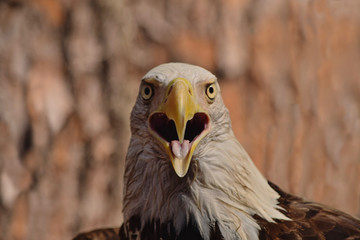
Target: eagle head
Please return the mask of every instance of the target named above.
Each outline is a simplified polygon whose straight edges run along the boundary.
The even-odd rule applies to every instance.
[[[178,63],[176,64],[168,64],[162,65],[150,71],[143,79],[140,87],[139,100],[147,109],[146,116],[147,131],[162,145],[164,151],[166,152],[176,174],[180,177],[184,177],[187,173],[193,155],[202,139],[211,131],[213,120],[213,105],[221,104],[219,100],[220,89],[215,76],[206,70],[192,65]]]

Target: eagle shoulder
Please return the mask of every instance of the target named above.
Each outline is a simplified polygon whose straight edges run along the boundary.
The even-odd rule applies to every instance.
[[[255,218],[260,226],[259,239],[263,240],[278,239],[360,239],[360,220],[357,219],[347,214],[324,205],[317,203],[305,201],[301,198],[294,196],[283,191],[273,183],[269,182],[270,186],[280,195],[279,201],[279,205],[284,209],[283,213],[293,221],[276,220],[275,223],[271,223],[257,216]]]

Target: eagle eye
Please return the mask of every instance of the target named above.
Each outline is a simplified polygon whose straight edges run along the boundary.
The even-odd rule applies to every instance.
[[[152,97],[154,92],[152,86],[148,84],[144,84],[141,89],[141,95],[144,100],[148,100],[152,98],[150,97]]]
[[[215,99],[217,93],[217,89],[215,83],[211,83],[213,84],[208,85],[206,89],[206,94],[209,100],[212,101]]]

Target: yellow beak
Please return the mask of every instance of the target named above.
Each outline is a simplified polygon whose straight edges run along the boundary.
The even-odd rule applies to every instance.
[[[169,83],[165,96],[157,111],[151,114],[149,118],[149,123],[151,131],[157,138],[161,142],[169,156],[176,174],[180,177],[184,177],[188,170],[194,152],[199,142],[206,134],[209,128],[209,117],[196,102],[193,88],[188,80],[181,78],[177,78]]]

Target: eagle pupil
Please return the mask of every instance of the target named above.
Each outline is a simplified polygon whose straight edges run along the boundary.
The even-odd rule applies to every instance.
[[[213,87],[209,87],[209,92],[210,94],[214,93],[214,91]]]
[[[150,88],[148,87],[147,86],[144,90],[145,95],[149,95],[150,93]]]

